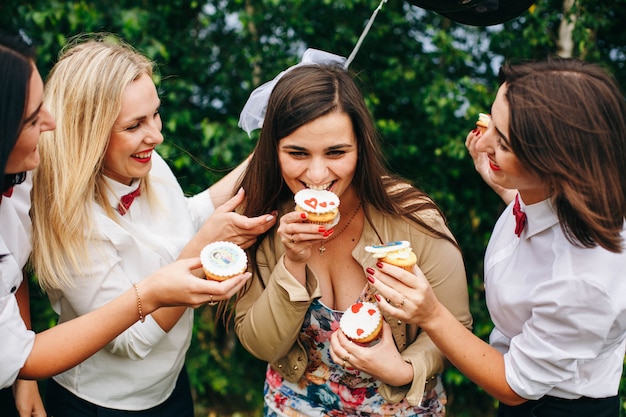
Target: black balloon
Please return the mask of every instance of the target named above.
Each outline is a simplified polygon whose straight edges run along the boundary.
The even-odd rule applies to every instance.
[[[488,26],[502,23],[519,16],[531,6],[534,0],[407,0],[412,4],[422,8],[434,11],[450,19],[459,23],[476,26]]]

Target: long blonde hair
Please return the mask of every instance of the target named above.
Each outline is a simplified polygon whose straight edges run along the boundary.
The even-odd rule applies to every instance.
[[[58,288],[72,285],[71,270],[77,270],[86,258],[87,243],[94,233],[93,206],[94,202],[104,208],[110,218],[114,218],[116,214],[108,202],[103,172],[104,156],[108,145],[112,127],[121,110],[122,96],[127,86],[143,74],[153,75],[153,63],[130,46],[111,34],[94,34],[77,37],[63,50],[46,83],[43,102],[57,120],[57,130],[43,134],[39,146],[41,162],[33,177],[33,246],[32,259],[36,274],[43,288]],[[148,191],[146,178],[142,183],[142,194]]]

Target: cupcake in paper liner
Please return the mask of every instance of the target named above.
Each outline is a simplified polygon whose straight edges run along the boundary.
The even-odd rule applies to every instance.
[[[349,307],[343,314],[340,320],[340,328],[345,335],[351,340],[356,343],[365,344],[373,342],[379,337],[382,326],[382,315],[376,303],[368,302],[357,302]]]
[[[476,126],[478,130],[482,133],[485,133],[491,120],[491,115],[484,113],[479,113],[478,119],[476,122]]]
[[[295,205],[295,210],[307,213],[307,222],[333,227],[338,224],[339,214],[339,209],[340,201],[337,195],[330,191],[326,190],[302,189],[294,195]]]
[[[212,280],[223,281],[245,272],[247,265],[247,256],[244,250],[235,243],[224,241],[217,241],[209,244],[202,249],[200,256],[202,267],[207,278]]]
[[[386,263],[400,267],[410,272],[413,272],[413,266],[417,263],[417,258],[410,245],[410,242],[406,241],[395,241],[377,245],[366,246],[365,250],[370,253],[379,260]]]

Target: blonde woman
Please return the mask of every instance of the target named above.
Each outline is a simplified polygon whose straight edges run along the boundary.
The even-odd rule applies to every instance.
[[[40,133],[56,128],[56,122],[46,107],[42,105],[43,83],[34,61],[34,50],[19,36],[0,33],[0,172],[4,173],[0,201],[0,336],[3,341],[0,345],[0,388],[4,388],[0,405],[3,415],[29,415],[35,417],[45,416],[45,411],[34,379],[47,378],[74,366],[100,349],[131,325],[162,306],[183,305],[198,306],[213,299],[224,299],[235,293],[247,275],[243,274],[225,285],[192,277],[189,272],[198,266],[198,258],[177,261],[151,274],[136,287],[131,288],[102,307],[80,317],[36,334],[27,328],[25,324],[29,317],[27,283],[23,278],[22,270],[31,252],[30,193],[31,189],[30,172],[38,166],[40,161],[38,146]]]
[[[33,220],[34,238],[33,259],[37,274],[62,322],[86,314],[126,291],[153,271],[180,258],[196,257],[203,246],[214,240],[231,240],[245,247],[255,241],[257,235],[273,225],[275,219],[270,215],[248,218],[232,212],[244,197],[242,191],[210,215],[233,192],[232,185],[238,170],[212,188],[187,199],[174,175],[155,149],[163,140],[159,97],[152,78],[152,62],[118,39],[109,35],[77,40],[65,50],[49,76],[43,101],[57,120],[57,130],[44,136],[40,148],[42,163],[34,178]],[[53,378],[47,389],[47,406],[52,415],[75,416],[134,414],[144,416],[193,416],[193,405],[184,363],[192,332],[193,310],[182,307],[160,309],[130,328],[85,362]]]

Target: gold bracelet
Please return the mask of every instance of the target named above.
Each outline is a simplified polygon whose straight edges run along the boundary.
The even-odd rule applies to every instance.
[[[133,284],[133,288],[134,286],[137,302],[137,304],[139,319],[142,323],[145,322],[145,316],[143,315],[141,299],[139,294],[138,285],[134,283]]]

